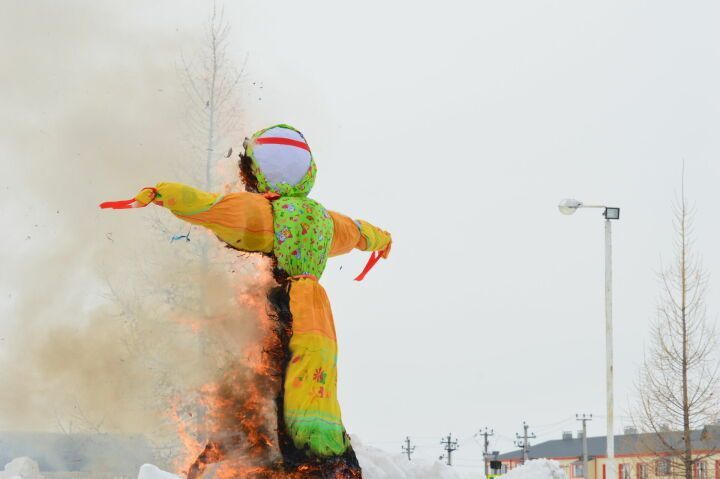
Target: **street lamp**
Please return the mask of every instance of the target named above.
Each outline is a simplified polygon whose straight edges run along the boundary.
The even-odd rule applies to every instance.
[[[616,473],[614,451],[614,429],[613,425],[614,419],[613,376],[613,346],[612,323],[612,249],[611,220],[620,220],[620,208],[600,205],[586,205],[575,199],[563,199],[558,206],[561,213],[567,215],[573,214],[580,208],[602,208],[605,219],[605,302],[606,336],[606,385],[607,419],[607,456],[606,479],[616,479]]]

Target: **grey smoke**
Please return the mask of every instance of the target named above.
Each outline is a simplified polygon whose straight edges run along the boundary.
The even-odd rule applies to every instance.
[[[195,231],[192,244],[171,243],[163,228],[188,228],[156,211],[99,211],[100,201],[130,198],[142,187],[157,181],[183,181],[181,165],[192,164],[184,115],[187,101],[177,67],[180,52],[192,50],[200,39],[199,31],[150,25],[137,16],[131,2],[121,12],[110,8],[111,2],[40,2],[5,1],[0,19],[0,190],[0,217],[4,230],[0,245],[0,339],[0,430],[146,434],[158,445],[177,444],[174,425],[164,414],[170,402],[185,408],[178,412],[187,415],[199,386],[212,380],[260,334],[256,325],[260,307],[239,305],[235,295],[256,267],[264,274],[266,263],[207,245],[215,260],[210,268],[198,259],[197,248],[208,236]],[[264,288],[250,288],[246,298],[263,299]]]

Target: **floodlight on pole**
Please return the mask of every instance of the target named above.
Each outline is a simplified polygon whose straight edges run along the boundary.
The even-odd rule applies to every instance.
[[[619,220],[620,216],[620,209],[616,207],[606,207],[604,213],[604,217],[608,220]]]
[[[615,466],[614,441],[614,376],[613,353],[612,310],[612,235],[611,220],[620,220],[620,208],[600,205],[586,205],[575,199],[563,199],[558,206],[561,213],[567,215],[573,214],[580,208],[602,208],[605,219],[605,308],[606,330],[606,387],[607,409],[607,436],[606,440],[607,448],[607,479],[616,479],[617,473]]]

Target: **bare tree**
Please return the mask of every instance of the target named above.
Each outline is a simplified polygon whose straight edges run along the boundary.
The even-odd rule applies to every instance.
[[[692,479],[694,467],[717,450],[717,429],[704,427],[716,422],[720,414],[720,403],[717,396],[719,381],[718,374],[717,345],[714,328],[707,318],[705,299],[707,286],[707,278],[699,258],[694,252],[692,210],[687,203],[684,187],[684,166],[681,191],[674,208],[675,248],[676,252],[672,264],[659,274],[662,292],[652,332],[652,342],[642,368],[638,384],[639,404],[634,416],[637,425],[651,434],[644,435],[643,446],[656,457],[662,457],[659,473]]]
[[[180,401],[176,406],[197,423],[194,434],[201,438],[205,435],[203,425],[204,415],[195,395],[180,389],[172,373],[173,364],[163,359],[163,352],[179,346],[174,337],[161,338],[163,343],[149,343],[159,339],[147,334],[147,329],[170,325],[170,316],[207,320],[218,313],[208,309],[200,280],[236,266],[229,250],[213,247],[214,238],[207,234],[191,234],[185,225],[179,230],[177,221],[164,211],[150,211],[149,223],[163,246],[148,244],[140,257],[129,260],[136,265],[119,278],[105,277],[108,302],[113,305],[125,355],[129,357],[142,357],[147,363],[147,369],[156,372],[152,391],[148,395],[146,407],[165,410],[171,401]],[[214,173],[219,160],[225,156],[225,149],[218,150],[226,138],[239,129],[240,107],[240,90],[244,66],[237,68],[230,55],[229,26],[222,9],[213,1],[201,48],[187,59],[184,55],[178,72],[186,89],[188,101],[185,117],[188,123],[187,137],[193,152],[186,158],[177,158],[175,166],[182,180],[209,191],[217,191],[221,178]],[[99,406],[89,411],[76,406],[72,411],[56,413],[58,428],[67,433],[77,430],[95,433],[109,432],[104,422],[106,412]],[[173,420],[167,418],[168,428],[162,428],[151,438],[155,454],[168,465],[182,449],[177,443]],[[212,347],[203,335],[197,335],[197,351],[188,349],[188,362],[204,354]],[[161,277],[172,277],[173,281],[157,281]],[[170,241],[174,237],[180,237],[179,241]]]
[[[232,58],[230,39],[231,27],[225,16],[224,7],[214,0],[207,20],[202,46],[189,59],[183,54],[180,74],[188,98],[187,115],[188,137],[192,151],[191,160],[187,164],[178,158],[177,169],[186,171],[186,181],[206,191],[226,192],[222,182],[238,181],[238,173],[224,178],[218,174],[218,161],[231,156],[228,146],[234,143],[227,140],[241,131],[241,101],[240,94],[247,56],[239,67]],[[166,303],[176,315],[189,316],[203,322],[213,321],[214,312],[208,309],[203,290],[197,282],[198,276],[211,277],[221,271],[231,269],[235,272],[238,268],[237,253],[218,246],[216,239],[201,229],[190,238],[190,232],[198,229],[185,226],[179,233],[177,221],[162,212],[156,212],[151,220],[154,228],[166,238],[176,238],[185,236],[186,240],[174,245],[179,251],[177,258],[181,263],[195,264],[197,268],[192,278],[184,278],[180,274],[172,284],[164,286],[162,293],[166,296]],[[183,406],[186,415],[193,417],[195,429],[191,432],[200,443],[207,439],[206,412],[198,397],[190,395]],[[197,353],[201,357],[207,357],[210,351],[220,348],[220,344],[212,344],[207,334],[197,334]]]
[[[237,69],[228,55],[230,26],[224,15],[224,8],[219,8],[214,1],[208,23],[206,33],[206,41],[203,49],[194,61],[187,61],[183,56],[183,76],[190,103],[188,119],[191,135],[198,139],[193,142],[196,149],[204,152],[204,178],[194,178],[203,181],[206,190],[216,187],[213,169],[218,158],[217,146],[223,136],[237,132],[240,112],[238,93],[245,65]]]

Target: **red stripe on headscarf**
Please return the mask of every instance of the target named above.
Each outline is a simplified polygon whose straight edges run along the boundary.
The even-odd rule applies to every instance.
[[[294,146],[305,150],[310,152],[309,146],[304,142],[287,138],[277,137],[262,137],[254,140],[254,143],[259,144],[278,144],[283,145]]]

